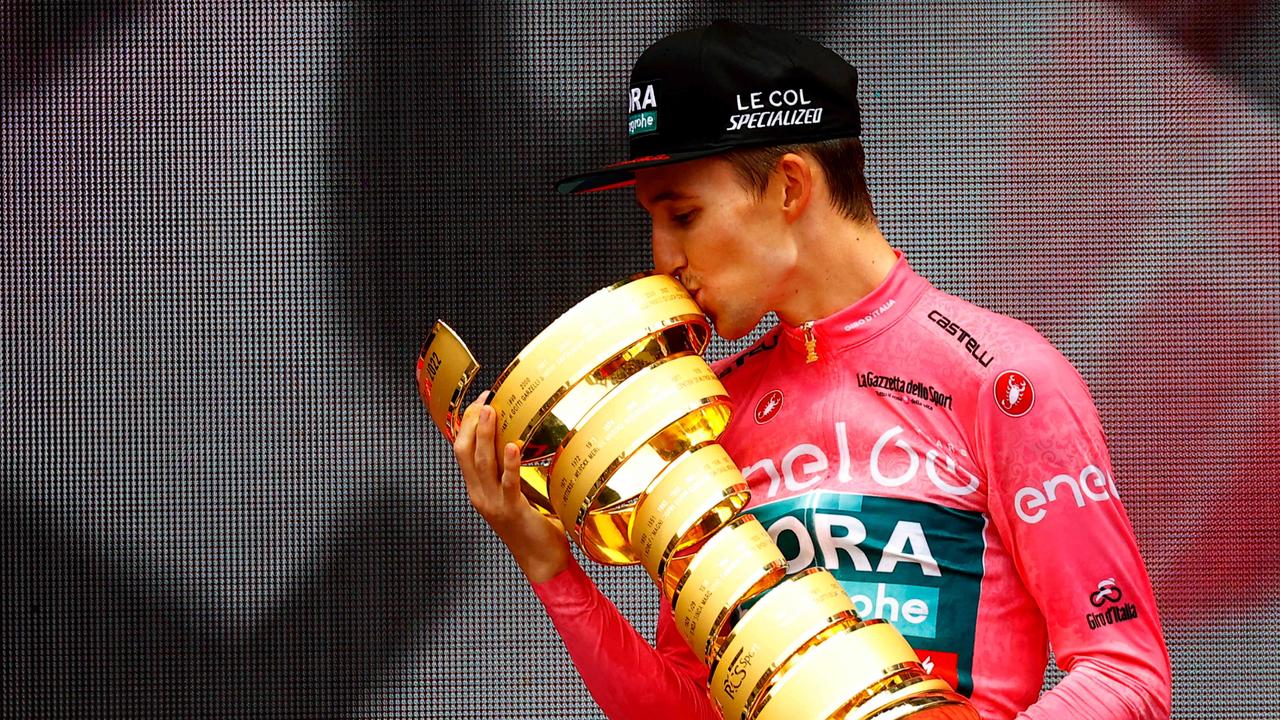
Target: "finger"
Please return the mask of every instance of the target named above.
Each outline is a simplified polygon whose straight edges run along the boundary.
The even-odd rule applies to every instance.
[[[495,412],[492,408],[485,406],[477,410],[478,419],[476,427],[476,436],[474,453],[475,465],[480,481],[485,482],[491,478],[496,482],[498,473],[495,457]]]
[[[480,411],[483,406],[478,399],[470,404],[464,412],[463,418],[453,444],[454,452],[456,458],[465,475],[474,468],[474,457],[476,426],[480,415]]]
[[[503,470],[501,478],[502,490],[508,502],[514,502],[518,496],[522,496],[520,485],[521,481],[520,474],[520,456],[518,446],[514,443],[507,443],[503,448]]]

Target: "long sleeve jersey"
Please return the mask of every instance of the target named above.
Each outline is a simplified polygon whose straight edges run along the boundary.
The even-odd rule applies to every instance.
[[[860,615],[890,620],[911,644],[926,667],[969,697],[984,719],[1167,718],[1170,713],[1170,665],[1150,584],[1117,489],[1100,421],[1086,385],[1068,361],[1033,329],[937,290],[900,258],[877,290],[833,316],[796,328],[781,323],[746,350],[715,365],[737,409],[721,441],[741,468],[752,492],[749,510],[764,524],[787,559],[789,574],[817,565],[829,569],[849,592]],[[656,647],[650,647],[575,565],[536,588],[590,692],[609,718],[717,718],[719,712],[705,690],[707,672],[678,634],[665,599],[660,610]],[[1050,643],[1067,676],[1052,691],[1039,696]]]

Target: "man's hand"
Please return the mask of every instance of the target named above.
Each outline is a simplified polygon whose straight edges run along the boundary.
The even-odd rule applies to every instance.
[[[566,567],[571,557],[566,538],[560,526],[540,514],[523,495],[520,488],[520,464],[519,451],[515,443],[508,443],[499,451],[496,438],[497,414],[496,409],[483,404],[487,391],[469,406],[464,414],[460,430],[454,442],[454,452],[460,467],[471,503],[505,544],[531,583],[549,580]]]

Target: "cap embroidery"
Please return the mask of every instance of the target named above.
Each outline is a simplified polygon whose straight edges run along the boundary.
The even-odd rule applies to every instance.
[[[740,93],[735,96],[737,110],[744,111],[730,116],[726,131],[732,132],[741,130],[782,126],[815,125],[822,123],[823,107],[812,107],[812,102],[808,97],[804,88]]]
[[[657,81],[651,81],[630,88],[629,103],[628,137],[632,138],[639,135],[655,132],[658,127],[657,123],[658,117]]]

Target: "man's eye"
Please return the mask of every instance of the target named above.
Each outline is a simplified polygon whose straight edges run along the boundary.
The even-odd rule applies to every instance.
[[[678,225],[685,226],[690,224],[696,215],[696,211],[692,210],[672,215],[672,221]]]

